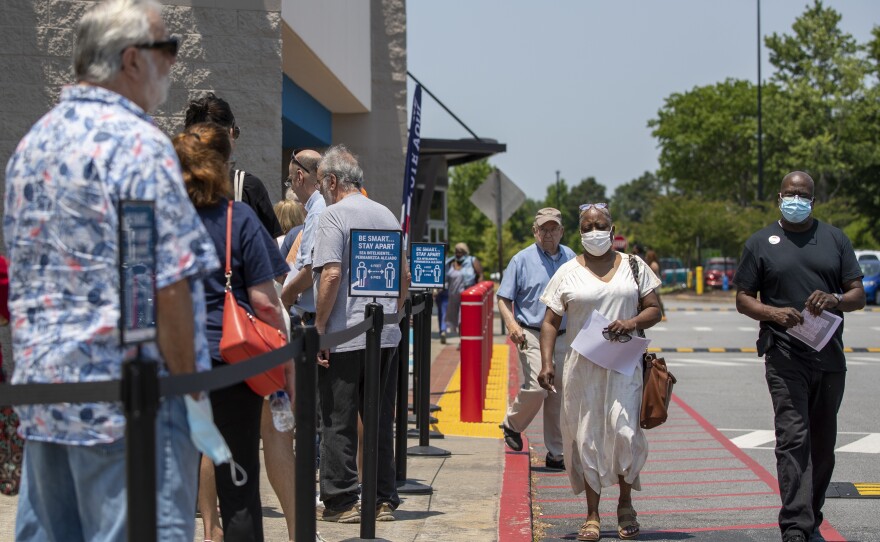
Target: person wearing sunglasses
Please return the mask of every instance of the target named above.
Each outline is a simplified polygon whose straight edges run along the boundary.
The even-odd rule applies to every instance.
[[[598,540],[600,536],[599,503],[602,489],[614,485],[620,486],[617,508],[617,527],[619,539],[632,539],[638,536],[640,528],[632,502],[631,489],[640,490],[639,475],[646,462],[648,453],[647,439],[639,424],[643,375],[641,370],[634,370],[630,376],[602,367],[572,349],[568,349],[560,381],[553,363],[558,331],[567,316],[567,330],[581,330],[594,310],[611,321],[603,333],[604,339],[623,342],[660,321],[659,301],[655,290],[661,283],[640,258],[612,250],[613,223],[611,214],[606,203],[589,203],[580,206],[579,222],[583,252],[562,266],[550,280],[540,299],[547,306],[541,326],[540,341],[542,369],[537,379],[543,389],[551,391],[561,383],[561,428],[566,470],[575,495],[586,491],[587,516],[577,535],[577,540]],[[632,275],[631,262],[638,267],[638,280]]]
[[[241,201],[249,205],[256,213],[260,221],[274,239],[283,234],[281,226],[274,212],[272,201],[264,184],[259,178],[244,170],[234,168],[235,162],[233,157],[229,171],[230,181],[233,186],[233,194],[235,201]],[[220,125],[228,131],[234,156],[238,140],[241,136],[241,130],[228,102],[211,92],[207,92],[203,97],[190,102],[185,113],[185,129],[200,122],[212,122]]]
[[[533,225],[534,243],[513,256],[508,265],[497,293],[499,312],[508,330],[508,336],[517,349],[523,376],[523,383],[514,400],[510,405],[501,427],[507,446],[516,451],[522,450],[521,432],[525,430],[543,407],[543,420],[544,442],[547,449],[545,465],[548,469],[564,470],[564,465],[560,415],[561,394],[559,388],[556,393],[543,390],[536,379],[542,367],[539,341],[540,329],[546,307],[539,299],[553,274],[564,264],[576,256],[569,247],[560,244],[564,231],[561,212],[554,208],[543,208],[537,212]],[[557,341],[553,359],[561,375],[567,343],[564,339]],[[559,331],[560,336],[566,332],[564,320]]]
[[[778,198],[781,219],[756,232],[747,240],[733,280],[737,287],[736,304],[738,312],[760,322],[757,355],[765,357],[765,373],[775,417],[777,472],[782,505],[779,515],[779,526],[784,542],[824,540],[818,530],[823,520],[822,508],[835,463],[834,454],[837,431],[837,414],[844,394],[846,365],[842,339],[844,327],[842,321],[826,345],[819,351],[786,332],[807,319],[822,318],[862,309],[866,303],[862,273],[850,241],[842,231],[813,217],[814,182],[806,172],[796,171],[783,177]]]
[[[188,198],[172,144],[149,115],[165,101],[178,41],[168,35],[159,1],[111,0],[91,3],[73,30],[73,72],[77,83],[63,88],[58,103],[31,128],[19,143],[6,168],[4,239],[10,266],[10,318],[13,328],[14,384],[118,381],[130,356],[128,345],[120,344],[119,202],[126,200],[150,200],[155,231],[155,323],[142,321],[156,330],[156,339],[139,346],[145,361],[154,363],[161,376],[187,374],[211,368],[204,325],[205,309],[201,278],[221,267],[210,238]],[[20,417],[19,433],[26,439],[14,539],[21,541],[70,540],[125,540],[128,521],[126,475],[126,420],[119,401],[26,405],[16,407]],[[188,410],[183,396],[163,396],[156,413],[155,433],[156,473],[157,540],[193,540],[199,456],[187,421]],[[4,514],[4,526],[13,522]]]

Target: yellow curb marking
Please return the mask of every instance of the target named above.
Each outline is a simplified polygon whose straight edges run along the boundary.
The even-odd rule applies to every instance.
[[[482,415],[483,422],[461,422],[460,417],[460,398],[461,394],[460,363],[452,376],[444,393],[438,402],[441,410],[434,413],[438,420],[436,426],[437,430],[446,435],[493,438],[501,438],[502,434],[498,426],[502,423],[507,410],[508,370],[509,349],[507,345],[493,345],[492,356],[486,389],[486,398]]]

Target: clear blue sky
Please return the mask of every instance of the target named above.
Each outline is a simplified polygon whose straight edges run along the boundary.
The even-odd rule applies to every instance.
[[[408,0],[407,5],[408,69],[478,135],[507,143],[507,152],[490,159],[533,199],[543,199],[548,185],[554,183],[557,169],[570,187],[592,175],[612,193],[615,187],[657,168],[658,145],[645,124],[658,113],[666,96],[732,77],[757,81],[756,0],[557,0],[542,2],[519,0]],[[842,16],[841,27],[862,44],[869,39],[872,26],[880,24],[880,0],[827,0]],[[791,24],[812,0],[762,0],[762,34],[791,33]],[[426,94],[423,98],[422,138],[471,137]],[[762,41],[762,77],[766,82],[773,73]],[[409,101],[415,85],[409,80]]]

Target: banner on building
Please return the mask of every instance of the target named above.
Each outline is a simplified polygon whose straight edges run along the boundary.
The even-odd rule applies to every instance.
[[[412,197],[414,192],[419,159],[420,142],[421,98],[422,92],[421,85],[416,84],[413,98],[411,122],[409,130],[404,179],[401,219],[401,228],[403,235],[403,246],[405,251],[409,241]]]

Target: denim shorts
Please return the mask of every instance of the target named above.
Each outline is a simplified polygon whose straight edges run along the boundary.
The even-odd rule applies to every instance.
[[[127,508],[125,451],[125,438],[109,444],[82,446],[51,443],[30,440],[26,443],[16,523],[15,539],[19,541],[126,542]],[[190,542],[194,537],[198,466],[198,453],[190,441],[184,401],[181,397],[164,398],[157,413],[156,436],[157,540]]]

